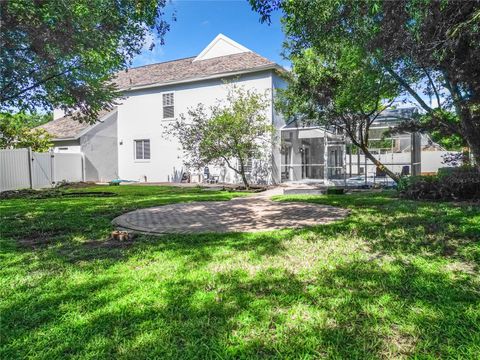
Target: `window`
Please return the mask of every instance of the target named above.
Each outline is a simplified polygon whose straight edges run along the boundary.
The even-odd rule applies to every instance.
[[[173,92],[171,93],[164,93],[163,96],[163,119],[169,119],[174,118],[174,94]]]
[[[150,140],[146,139],[141,139],[143,140],[134,140],[135,148],[135,160],[149,160],[150,158]]]
[[[252,158],[248,158],[244,166],[245,173],[250,173],[252,172],[253,162]]]

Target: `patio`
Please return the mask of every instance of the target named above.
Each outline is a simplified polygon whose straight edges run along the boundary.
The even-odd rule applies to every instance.
[[[270,231],[288,228],[298,228],[323,224],[342,219],[348,214],[348,210],[326,205],[311,204],[294,202],[278,202],[270,200],[270,196],[283,194],[282,188],[276,188],[257,195],[234,199],[229,201],[195,202],[174,204],[137,210],[121,215],[113,220],[113,224],[121,228],[143,233],[156,234],[181,233],[185,234],[192,233],[213,233]]]

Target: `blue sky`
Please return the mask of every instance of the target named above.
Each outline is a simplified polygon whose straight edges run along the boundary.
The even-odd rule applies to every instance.
[[[206,1],[202,0],[174,0],[167,8],[167,12],[175,11],[177,20],[171,23],[169,15],[166,15],[171,27],[165,38],[165,45],[156,45],[152,52],[148,50],[148,45],[144,48],[143,52],[133,60],[133,66],[138,66],[198,55],[220,32],[255,52],[286,67],[289,63],[281,57],[282,45],[284,37],[281,29],[279,13],[275,14],[270,25],[260,23],[258,14],[252,11],[247,0]]]

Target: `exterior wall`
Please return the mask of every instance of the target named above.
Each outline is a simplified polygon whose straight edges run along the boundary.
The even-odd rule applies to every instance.
[[[57,108],[53,110],[53,119],[57,119],[62,117],[65,116],[65,112],[61,109]]]
[[[80,153],[81,151],[80,141],[78,139],[74,140],[61,140],[53,141],[53,151],[56,153]]]
[[[187,114],[188,109],[202,103],[207,107],[213,105],[226,96],[227,90],[224,80],[230,81],[258,91],[272,91],[272,71],[264,71],[252,74],[246,74],[234,79],[214,79],[191,83],[166,86],[152,89],[140,90],[125,94],[126,98],[118,108],[118,141],[119,175],[120,179],[154,182],[166,182],[179,181],[182,174],[185,170],[181,159],[182,155],[180,145],[176,139],[169,138],[164,132],[171,121],[162,119],[162,93],[174,91],[175,118],[179,118],[180,114]],[[151,160],[134,160],[134,143],[135,139],[150,139]],[[232,182],[238,182],[232,171],[221,169],[211,169],[212,175],[217,171],[221,181]],[[273,121],[273,108],[271,105],[267,113],[269,122]],[[193,174],[192,181],[200,178]]]
[[[272,148],[272,158],[271,183],[281,183],[281,138],[280,129],[285,125],[285,121],[282,115],[278,112],[272,106],[272,112],[273,124],[277,130],[275,141]],[[272,95],[272,103],[274,104],[276,97],[278,89],[284,89],[287,85],[285,81],[274,71],[272,74],[272,86],[273,90]]]
[[[116,112],[100,123],[98,123],[80,138],[80,142],[81,150],[84,154],[85,164],[85,181],[97,181],[106,182],[118,178],[118,149],[117,126],[117,114]]]

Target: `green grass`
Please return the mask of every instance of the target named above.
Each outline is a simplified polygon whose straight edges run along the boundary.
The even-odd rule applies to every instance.
[[[76,191],[112,191],[117,195],[109,197],[64,197],[0,200],[0,257],[0,359],[45,358],[109,359],[310,358],[358,359],[377,358],[478,358],[480,353],[480,206],[398,200],[392,193],[346,195],[277,197],[277,201],[305,201],[351,208],[351,215],[344,221],[308,229],[251,234],[246,233],[166,236],[160,237],[140,236],[132,242],[118,243],[106,240],[112,228],[110,222],[114,217],[132,209],[182,201],[207,200],[226,200],[240,194],[164,187],[119,186],[81,189]]]

